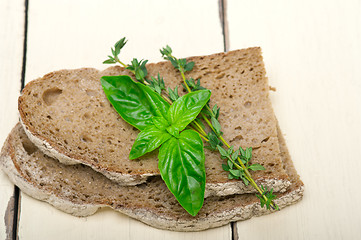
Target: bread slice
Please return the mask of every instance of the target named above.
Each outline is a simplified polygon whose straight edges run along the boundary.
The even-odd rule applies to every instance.
[[[159,175],[156,152],[135,161],[128,158],[131,147],[139,131],[123,121],[110,104],[103,92],[99,80],[102,75],[114,75],[131,74],[122,67],[112,67],[102,71],[88,68],[71,70],[63,70],[50,73],[26,85],[19,100],[19,110],[22,123],[29,139],[46,154],[57,159],[63,163],[69,164],[80,163],[87,165],[111,179],[123,185],[134,185],[144,182],[150,176]],[[231,52],[188,58],[196,63],[194,69],[187,75],[201,80],[202,85],[212,90],[211,104],[217,103],[221,108],[220,120],[226,140],[232,145],[253,148],[253,163],[259,163],[266,167],[266,171],[252,173],[257,184],[263,184],[277,191],[282,191],[290,184],[289,179],[283,168],[277,136],[276,122],[271,104],[268,95],[269,89],[262,58],[260,48],[250,48]],[[236,180],[232,181],[228,180],[227,173],[222,170],[219,153],[206,150],[207,191],[208,195],[223,195],[255,191],[251,186],[246,187],[242,182]],[[155,76],[159,73],[163,76],[166,85],[173,88],[181,83],[181,76],[168,61],[155,64],[148,64],[149,76]]]
[[[176,231],[197,231],[224,225],[232,221],[244,220],[256,216],[267,214],[272,212],[260,207],[259,201],[254,194],[233,195],[224,197],[210,197],[205,200],[204,205],[196,217],[189,215],[178,203],[159,177],[154,177],[142,184],[134,186],[120,186],[102,175],[83,165],[65,165],[43,154],[27,137],[19,123],[9,135],[2,149],[0,157],[0,165],[13,183],[20,187],[23,192],[37,199],[45,201],[65,212],[78,216],[87,216],[92,214],[102,207],[109,207],[154,227]],[[285,193],[278,194],[276,202],[281,209],[301,199],[303,194],[303,184],[296,172],[287,150],[282,135],[278,131],[283,165],[291,181],[291,185]]]

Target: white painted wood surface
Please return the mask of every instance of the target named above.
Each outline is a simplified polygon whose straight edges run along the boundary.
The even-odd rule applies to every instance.
[[[17,1],[5,0],[0,2],[0,127],[0,145],[1,147],[11,129],[15,125],[18,120],[17,107],[17,97],[20,93],[23,50],[24,16],[24,6],[23,2]],[[5,174],[0,169],[0,239],[12,239],[12,222],[8,222],[11,218],[13,205],[10,203],[13,201],[14,185],[10,182]]]
[[[122,59],[128,63],[134,57],[148,59],[153,62],[161,60],[159,49],[167,44],[171,44],[177,56],[197,55],[223,51],[223,39],[219,16],[217,0],[196,2],[192,1],[120,1],[116,0],[108,1],[59,1],[31,0],[29,6],[29,19],[26,74],[26,83],[51,71],[66,68],[93,67],[103,69],[107,67],[102,62],[110,52],[110,47],[120,38],[125,36],[130,40],[122,52]],[[84,218],[77,218],[61,212],[48,205],[21,194],[21,212],[19,226],[19,239],[158,239],[231,239],[231,232],[230,225],[215,229],[196,233],[183,233],[158,230],[110,210],[104,210],[90,217]]]
[[[237,226],[239,239],[357,239],[361,234],[361,205],[357,203],[361,196],[357,183],[361,161],[361,2],[356,0],[346,1],[280,1],[247,1],[227,0],[227,17],[230,49],[258,46],[262,47],[270,84],[277,88],[277,92],[271,94],[272,102],[296,167],[306,187],[305,196],[301,202],[278,213],[241,222]],[[51,71],[64,68],[95,67],[101,69],[106,68],[101,63],[109,52],[111,45],[122,36],[128,36],[129,42],[123,52],[125,62],[129,62],[133,56],[154,61],[160,60],[158,49],[166,44],[170,44],[178,56],[197,55],[223,51],[222,31],[220,25],[217,1],[93,1],[60,1],[30,0],[29,13],[28,49],[26,75],[27,82]],[[180,233],[158,230],[107,209],[87,218],[77,218],[63,213],[46,204],[22,195],[19,228],[20,239],[218,239],[232,239],[229,225],[224,227],[197,233]],[[0,139],[2,143],[17,120],[17,98],[19,94],[23,48],[24,5],[22,1],[2,0],[0,4],[0,125]],[[13,195],[13,186],[0,171],[0,239],[5,239],[6,231],[3,219],[8,200]]]
[[[361,1],[284,1],[280,0],[268,1],[248,1],[228,0],[228,16],[230,49],[258,46],[262,47],[270,84],[278,89],[271,94],[273,106],[278,118],[296,167],[305,184],[305,195],[303,201],[278,213],[238,223],[238,232],[242,239],[360,239],[361,233],[361,193],[358,189],[361,164]]]

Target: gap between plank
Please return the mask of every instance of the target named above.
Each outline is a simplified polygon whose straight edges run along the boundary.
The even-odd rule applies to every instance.
[[[27,41],[28,23],[28,12],[29,0],[25,0],[24,5],[25,3],[25,12],[24,29],[24,35],[23,52],[23,60],[22,65],[21,82],[21,91],[24,87],[25,85],[25,81],[26,63],[27,45]]]
[[[228,52],[229,50],[229,35],[228,28],[227,9],[227,0],[219,0],[219,11],[221,24],[223,37],[224,52]]]
[[[237,240],[239,239],[237,226],[237,222],[231,222],[232,236],[232,240]]]
[[[28,18],[29,0],[25,0],[24,3],[25,7],[24,10],[25,14],[24,21],[24,32],[23,53],[22,66],[21,79],[21,87],[20,92],[24,88],[25,84],[26,62],[27,46],[28,22]],[[20,189],[16,186],[14,186],[14,204],[13,231],[13,240],[17,240],[18,238],[18,225],[20,218],[20,206],[21,202],[20,195]]]

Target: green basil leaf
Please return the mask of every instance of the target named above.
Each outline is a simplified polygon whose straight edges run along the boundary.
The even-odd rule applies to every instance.
[[[171,135],[166,132],[166,131],[158,129],[156,126],[149,126],[139,133],[136,140],[135,141],[130,152],[129,158],[131,159],[135,159],[144,155],[145,154],[154,150],[169,139],[171,138]]]
[[[184,209],[194,217],[202,207],[204,200],[205,183],[206,179],[204,161],[205,163],[205,158],[203,148],[203,143],[198,133],[192,130],[186,130],[181,132],[179,138],[172,137],[160,147],[159,154],[159,169],[162,177],[169,189],[173,194]]]
[[[158,129],[162,130],[166,130],[169,125],[168,121],[162,117],[153,117],[152,119],[153,123]]]
[[[167,119],[167,114],[169,110],[170,106],[170,104],[163,99],[161,95],[157,93],[148,87],[144,85],[141,83],[137,82],[138,87],[143,90],[148,100],[148,104],[150,105],[151,111],[155,113],[155,116],[161,116],[166,119]]]
[[[200,91],[192,92],[185,95],[178,99],[173,103],[169,109],[168,114],[168,120],[171,126],[179,131],[181,131],[190,123],[195,119],[200,112],[204,106],[210,99],[211,93],[209,90],[202,90]]]
[[[168,133],[177,138],[179,137],[179,130],[173,126],[171,125],[167,127],[166,130]]]
[[[152,118],[156,116],[166,118],[168,110],[170,105],[158,94],[147,87],[139,83],[135,83],[129,76],[103,76],[101,79],[101,84],[105,94],[110,102],[123,119],[130,124],[140,130],[142,130],[149,126],[153,125]]]

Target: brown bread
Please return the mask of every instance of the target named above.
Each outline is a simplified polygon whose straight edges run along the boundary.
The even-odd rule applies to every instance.
[[[113,180],[123,185],[133,185],[146,181],[147,177],[158,175],[156,152],[135,161],[128,160],[128,155],[132,145],[138,133],[134,128],[122,120],[107,100],[101,88],[99,78],[104,75],[115,75],[130,74],[121,67],[111,67],[101,72],[95,69],[89,69],[63,70],[50,73],[41,78],[31,82],[25,87],[19,100],[19,112],[25,130],[31,141],[45,153],[66,164],[82,163],[89,166]],[[253,148],[253,163],[259,163],[265,166],[267,170],[252,173],[257,183],[261,183],[278,191],[284,190],[290,183],[288,177],[283,168],[277,134],[276,122],[271,104],[268,95],[269,89],[262,58],[260,48],[251,48],[231,52],[188,58],[196,63],[194,68],[188,75],[201,80],[202,85],[212,90],[211,104],[217,103],[221,108],[220,120],[226,140],[232,145]],[[206,150],[207,190],[208,195],[223,195],[253,191],[252,187],[247,187],[240,181],[229,181],[226,172],[222,170],[219,153]],[[149,76],[155,76],[159,73],[163,76],[166,85],[173,88],[181,83],[181,76],[168,61],[155,64],[148,64]]]
[[[9,135],[2,149],[0,157],[0,166],[9,177],[11,181],[27,194],[33,197],[47,202],[61,210],[76,216],[87,216],[92,214],[102,207],[109,207],[152,226],[158,228],[176,231],[197,231],[224,225],[232,221],[244,220],[256,216],[267,214],[272,212],[260,207],[259,201],[254,194],[233,195],[224,197],[210,197],[205,200],[203,207],[196,217],[192,217],[180,206],[159,177],[154,177],[142,184],[134,186],[120,186],[102,175],[83,165],[64,165],[45,155],[28,139],[19,123]],[[278,194],[277,203],[281,209],[301,199],[303,194],[303,184],[298,175],[289,156],[284,140],[278,129],[278,137],[280,145],[282,162],[286,172],[290,177],[291,185],[285,193]]]

